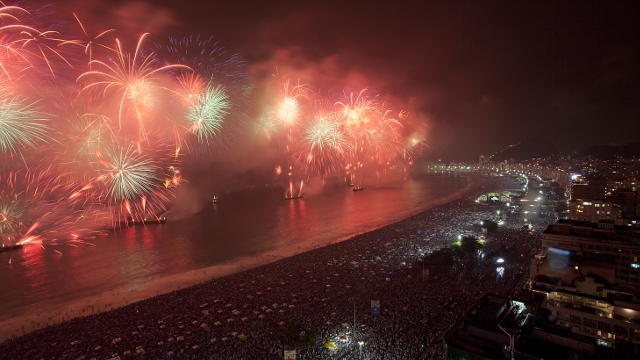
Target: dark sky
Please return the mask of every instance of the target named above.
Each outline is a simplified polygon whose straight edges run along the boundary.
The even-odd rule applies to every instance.
[[[205,34],[217,36],[229,51],[239,52],[249,61],[252,75],[258,77],[277,68],[292,73],[312,85],[328,89],[354,90],[368,86],[389,93],[398,105],[426,123],[430,156],[475,160],[480,153],[491,153],[530,137],[544,137],[562,151],[579,150],[594,144],[623,144],[639,140],[640,84],[638,72],[640,51],[640,1],[414,1],[410,2],[284,1],[237,1],[169,0],[146,2],[71,0],[67,8],[93,20],[92,26],[113,27],[135,39],[142,30],[161,35]],[[68,11],[62,4],[57,11]]]

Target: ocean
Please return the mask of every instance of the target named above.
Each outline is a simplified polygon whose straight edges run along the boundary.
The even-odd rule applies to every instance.
[[[448,197],[466,187],[470,181],[461,174],[424,172],[379,182],[364,183],[365,191],[355,192],[348,186],[333,186],[320,190],[314,188],[300,200],[282,200],[284,189],[270,187],[241,189],[220,195],[217,205],[209,199],[201,199],[193,216],[174,218],[169,211],[166,222],[132,226],[111,231],[107,235],[85,240],[91,244],[30,245],[21,249],[0,253],[0,277],[2,281],[2,291],[0,297],[0,321],[6,321],[18,316],[27,316],[43,309],[62,308],[66,305],[107,294],[133,294],[147,290],[165,279],[246,259],[256,258],[269,254],[289,253],[328,244],[402,219],[431,207],[441,199]]]

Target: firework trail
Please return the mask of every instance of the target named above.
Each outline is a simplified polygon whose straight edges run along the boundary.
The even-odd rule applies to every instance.
[[[55,83],[59,81],[58,72],[74,68],[72,64],[75,54],[67,47],[73,43],[69,36],[61,32],[64,27],[61,22],[45,11],[47,7],[40,8],[36,12],[25,8],[16,6],[3,6],[0,10],[0,18],[2,26],[0,26],[0,66],[5,76],[11,81],[16,81],[23,78],[27,74],[34,76],[39,76],[41,81],[47,80],[50,86],[55,87]]]
[[[33,29],[23,24],[21,19],[29,15],[29,12],[23,8],[15,6],[4,6],[0,8],[0,19],[4,25],[0,27],[0,45],[2,52],[0,55],[0,66],[2,73],[8,80],[12,80],[16,71],[16,63],[28,63],[28,57],[23,54],[20,48],[14,46],[13,39],[22,31]]]
[[[84,35],[85,39],[83,40],[73,40],[68,42],[82,46],[84,49],[84,53],[88,58],[88,62],[89,70],[92,70],[93,51],[95,46],[101,47],[115,53],[116,50],[98,42],[98,40],[106,35],[115,31],[115,29],[108,29],[103,31],[99,33],[93,37],[90,37],[87,31],[77,15],[74,12],[73,15],[81,29]]]

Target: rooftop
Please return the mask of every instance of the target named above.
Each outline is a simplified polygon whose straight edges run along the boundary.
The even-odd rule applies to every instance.
[[[619,225],[614,225],[613,221],[609,220],[603,220],[597,223],[575,220],[560,219],[555,223],[550,225],[544,230],[543,235],[559,235],[592,239],[605,242],[625,243],[627,244],[640,245],[640,227],[635,227]]]

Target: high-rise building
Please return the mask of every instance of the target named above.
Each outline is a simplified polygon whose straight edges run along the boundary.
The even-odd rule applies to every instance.
[[[539,307],[537,325],[541,332],[552,333],[560,337],[553,342],[569,344],[577,350],[598,355],[622,354],[636,356],[640,349],[640,227],[618,226],[611,221],[592,222],[569,220],[560,220],[549,226],[542,234],[541,252],[532,261],[530,269],[530,289],[545,296]]]

